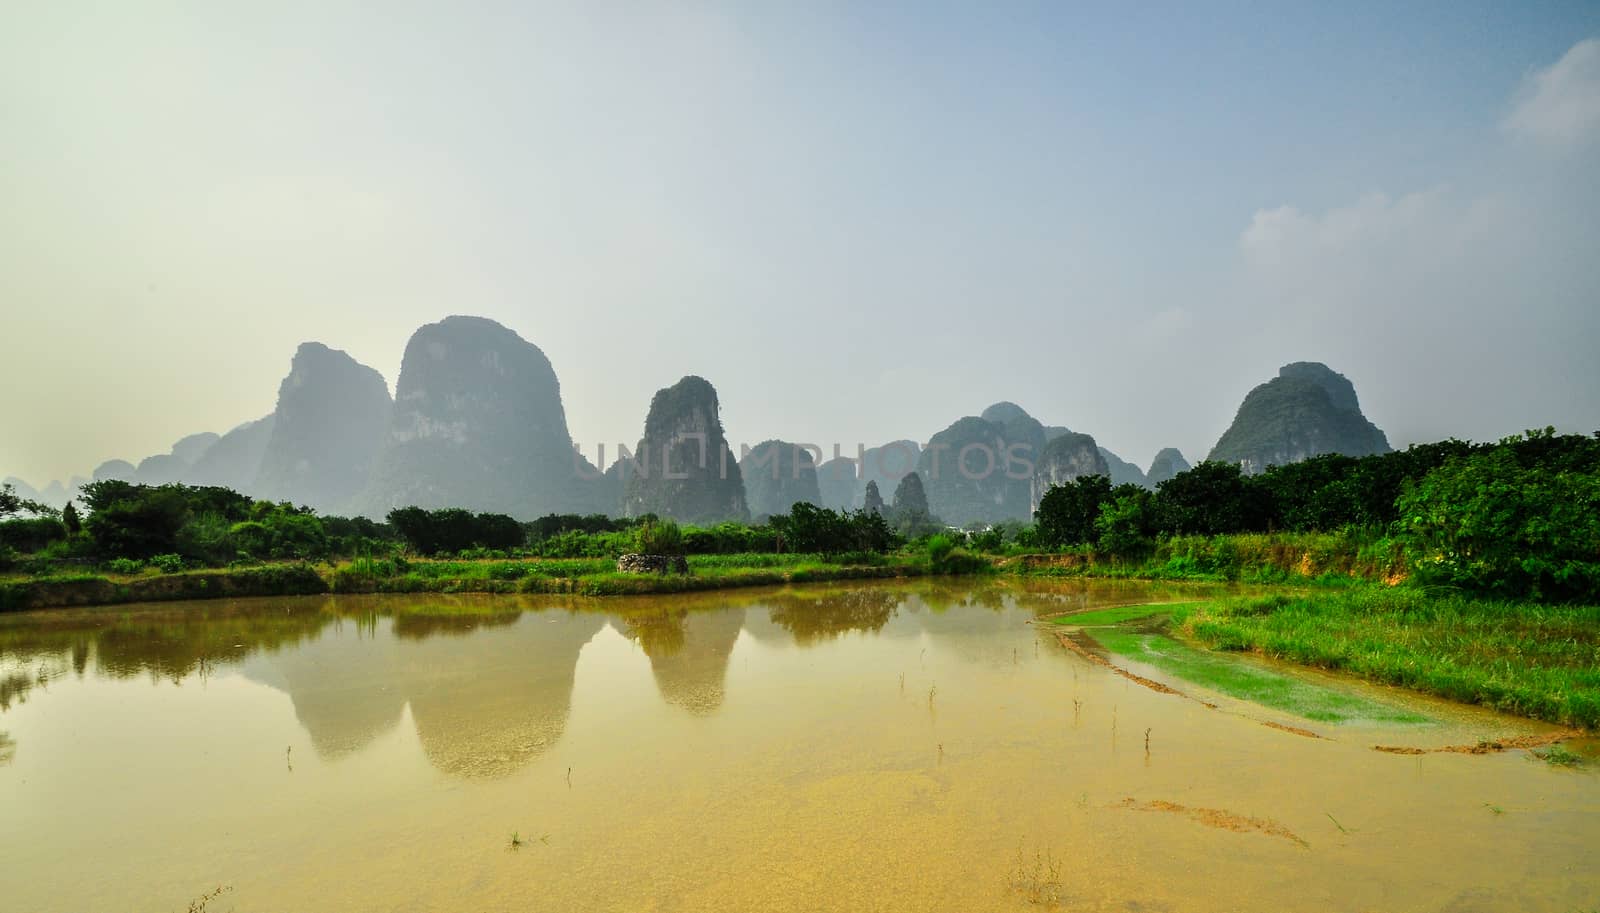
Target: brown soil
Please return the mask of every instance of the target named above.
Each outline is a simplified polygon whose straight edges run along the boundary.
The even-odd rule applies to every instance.
[[[1077,569],[1089,566],[1090,562],[1085,556],[1073,554],[1056,555],[1052,554],[1029,554],[1001,559],[995,563],[997,567],[1008,568],[1019,565],[1026,571],[1031,571],[1050,568],[1069,569]]]
[[[1582,734],[1575,730],[1562,730],[1541,735],[1522,736],[1504,739],[1486,740],[1470,745],[1460,745],[1425,748],[1374,745],[1373,750],[1394,754],[1409,755],[1420,755],[1430,753],[1454,753],[1479,755],[1517,749],[1529,749],[1541,747],[1574,738]]]
[[[1312,731],[1268,720],[1262,720],[1262,725],[1282,731],[1287,732],[1301,736],[1316,739],[1322,739],[1325,738]]]
[[[1309,844],[1282,825],[1272,820],[1238,815],[1225,810],[1190,807],[1162,800],[1157,800],[1141,803],[1130,797],[1113,807],[1142,811],[1159,811],[1182,814],[1206,826],[1237,832],[1257,832],[1286,839],[1308,849]]]
[[[1097,654],[1071,639],[1066,633],[1057,631],[1056,636],[1064,646],[1088,660],[1109,669],[1114,673],[1158,692],[1183,697],[1189,696],[1164,684],[1138,675],[1115,665],[1105,658]],[[1214,709],[1215,705],[1206,704]]]

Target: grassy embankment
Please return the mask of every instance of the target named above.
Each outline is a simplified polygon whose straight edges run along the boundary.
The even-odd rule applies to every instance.
[[[1511,603],[1403,588],[1360,587],[1347,591],[1295,596],[1282,595],[1229,599],[1174,613],[1178,629],[1217,650],[1249,650],[1307,665],[1351,673],[1369,679],[1534,718],[1592,729],[1600,727],[1600,606]]]
[[[750,554],[689,556],[689,575],[619,573],[610,558],[439,560],[358,559],[330,564],[300,563],[163,573],[150,570],[132,575],[94,573],[0,580],[0,610],[248,596],[303,595],[322,593],[535,593],[597,596],[669,593],[835,580],[909,577],[937,573],[971,572],[977,569],[958,554],[940,561],[917,551],[884,555],[855,555],[833,558],[809,554]]]
[[[1376,580],[1392,583],[1405,579],[1405,560],[1396,544],[1387,539],[1351,531],[1327,533],[1273,533],[1208,536],[1176,536],[1158,542],[1147,554],[1136,557],[1115,556],[1084,547],[1049,553],[1022,554],[996,559],[1003,573],[1036,577],[1092,577],[1223,582],[1314,584],[1336,586]]]
[[[1336,591],[1231,598],[1208,602],[1118,609],[1057,619],[1072,625],[1112,625],[1164,613],[1174,631],[1212,650],[1252,652],[1550,722],[1593,729],[1600,727],[1600,607],[1508,603],[1399,587],[1360,586]],[[1109,627],[1090,633],[1106,649],[1219,691],[1319,719],[1368,714],[1358,708],[1319,707],[1268,671],[1228,662],[1225,658],[1146,631]]]
[[[999,573],[1024,577],[1094,577],[1273,583],[1346,584],[1363,579],[1394,579],[1399,573],[1392,549],[1344,534],[1276,534],[1173,538],[1144,558],[1129,560],[1083,551],[984,557],[962,549],[928,548],[920,542],[888,554],[822,555],[753,553],[689,556],[689,576],[620,574],[610,558],[411,559],[387,558],[343,560],[332,563],[282,563],[164,573],[148,569],[129,575],[103,571],[0,579],[0,610],[224,597],[389,592],[560,593],[595,596],[685,592],[815,581],[904,577],[937,574]]]

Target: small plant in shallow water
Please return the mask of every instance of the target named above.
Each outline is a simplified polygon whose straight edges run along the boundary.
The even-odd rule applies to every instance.
[[[1031,904],[1055,908],[1062,902],[1063,894],[1061,879],[1061,862],[1054,859],[1052,852],[1048,847],[1040,853],[1037,849],[1031,862],[1025,856],[1023,845],[1019,842],[1015,867],[1011,873],[1010,887],[1019,893]]]
[[[204,913],[211,901],[232,890],[232,886],[220,885],[214,889],[196,898],[189,903],[186,913]]]
[[[1543,749],[1536,749],[1531,752],[1537,758],[1555,766],[1568,767],[1577,767],[1584,761],[1581,756],[1569,750],[1560,744],[1555,744]]]

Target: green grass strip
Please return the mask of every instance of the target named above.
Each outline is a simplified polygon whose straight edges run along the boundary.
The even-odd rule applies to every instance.
[[[1150,665],[1168,674],[1224,694],[1321,722],[1336,723],[1360,720],[1394,723],[1423,723],[1431,720],[1417,713],[1313,684],[1251,665],[1238,658],[1192,649],[1166,636],[1113,629],[1095,631],[1093,638],[1112,653]]]
[[[1332,669],[1456,700],[1562,724],[1600,728],[1600,607],[1503,602],[1409,588],[1370,586],[1342,592],[1231,598],[1173,615],[1176,624],[1208,646],[1228,650],[1250,650],[1297,663]]]
[[[1175,610],[1195,607],[1202,603],[1171,603],[1169,604],[1147,604],[1117,607],[1080,612],[1056,617],[1050,620],[1055,624],[1078,627],[1107,626],[1169,614]]]

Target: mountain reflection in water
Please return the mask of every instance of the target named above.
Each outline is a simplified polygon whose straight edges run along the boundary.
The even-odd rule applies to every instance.
[[[286,694],[318,757],[331,762],[362,750],[410,716],[427,761],[444,774],[473,778],[504,776],[523,767],[561,739],[569,716],[580,653],[605,628],[634,643],[649,664],[661,700],[694,716],[710,716],[723,706],[729,661],[741,634],[769,647],[804,648],[852,635],[923,636],[971,644],[970,659],[996,629],[1019,623],[1004,611],[1055,612],[1072,606],[1149,599],[1148,586],[1043,593],[921,582],[914,585],[851,586],[675,595],[602,600],[461,595],[308,597],[188,603],[17,614],[0,623],[0,713],[65,675],[187,684],[229,669]],[[10,760],[18,746],[0,733],[0,765]],[[989,612],[947,612],[957,606],[985,607]]]

